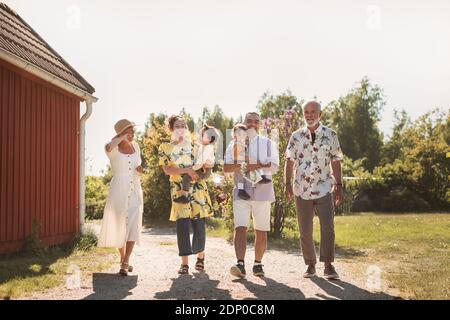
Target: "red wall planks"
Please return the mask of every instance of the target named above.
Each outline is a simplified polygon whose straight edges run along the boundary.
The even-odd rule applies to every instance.
[[[39,222],[40,228],[40,237],[45,244],[55,244],[70,239],[78,230],[78,152],[79,110],[80,100],[76,97],[0,60],[0,235],[0,253],[19,249],[31,232],[33,221]]]

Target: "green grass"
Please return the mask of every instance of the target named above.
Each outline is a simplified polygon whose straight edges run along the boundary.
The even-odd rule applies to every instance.
[[[352,263],[371,264],[382,266],[382,270],[388,281],[392,286],[400,290],[402,297],[414,299],[450,299],[450,214],[382,214],[366,213],[365,215],[335,216],[336,252],[339,257],[346,260],[351,259]],[[299,234],[296,219],[286,221],[286,226],[281,239],[270,239],[268,247],[290,250],[299,250]],[[318,217],[314,221],[314,238],[317,245],[320,238]],[[215,230],[214,232],[229,239],[231,233],[222,226],[222,230]],[[253,234],[249,233],[249,242],[253,242]]]
[[[64,284],[68,275],[67,273],[71,265],[75,265],[80,269],[82,277],[108,268],[116,258],[112,249],[93,247],[87,244],[91,239],[84,237],[80,237],[70,246],[58,246],[32,252],[25,252],[14,254],[0,256],[0,299],[11,299],[18,298],[24,294],[51,288]]]

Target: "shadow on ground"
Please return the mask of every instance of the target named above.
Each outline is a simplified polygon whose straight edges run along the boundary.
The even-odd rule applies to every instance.
[[[132,294],[131,290],[137,286],[138,276],[134,275],[124,277],[117,274],[99,273],[93,273],[93,293],[83,299],[86,300],[118,300],[125,299],[127,296]]]
[[[339,280],[329,281],[323,278],[318,277],[314,277],[309,279],[329,295],[328,296],[317,294],[316,297],[323,299],[348,300],[388,300],[399,299],[398,297],[387,294],[383,292],[371,292],[366,290],[344,281]]]
[[[203,299],[215,299],[228,300],[232,298],[229,290],[222,289],[218,288],[219,280],[211,280],[206,272],[198,272],[192,274],[180,275],[176,278],[172,278],[172,283],[171,288],[167,291],[159,292],[155,293],[154,299],[175,299],[180,300]]]
[[[148,228],[144,230],[143,230],[142,234],[149,235],[176,235],[176,229],[172,227],[168,227],[166,228]]]
[[[241,279],[233,280],[233,282],[242,284],[245,288],[256,297],[252,299],[265,300],[305,300],[306,298],[303,292],[298,288],[291,287],[267,277],[263,277],[262,279],[265,283],[264,285],[255,283],[245,279]]]

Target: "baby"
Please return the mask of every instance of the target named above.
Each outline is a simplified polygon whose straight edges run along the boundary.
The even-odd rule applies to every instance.
[[[200,179],[206,179],[212,174],[212,167],[215,162],[215,143],[217,143],[219,137],[218,130],[211,126],[204,124],[199,133],[199,137],[194,149],[194,163],[192,167]],[[190,175],[186,174],[182,174],[182,188],[181,193],[183,194],[172,201],[179,203],[190,203],[188,196],[192,179]],[[206,165],[210,167],[207,168],[203,167]]]
[[[233,157],[236,163],[245,164],[249,163],[248,150],[248,140],[247,127],[243,124],[236,124],[233,129],[234,142],[233,149]],[[264,175],[262,170],[258,169],[250,173],[240,175],[235,182],[238,189],[238,197],[244,200],[250,199],[250,195],[245,191],[245,187],[248,182],[252,180],[256,180],[256,183],[266,184],[272,181],[265,175]],[[249,174],[254,174],[253,179],[250,179]],[[260,166],[263,167],[268,167],[266,166]]]

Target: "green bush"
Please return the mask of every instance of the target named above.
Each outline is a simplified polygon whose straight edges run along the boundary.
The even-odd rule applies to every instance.
[[[105,177],[86,176],[85,182],[86,186],[86,192],[85,196],[86,206],[86,219],[101,219],[103,216],[103,212],[107,197],[108,193],[108,185],[105,181]]]
[[[88,229],[88,230],[82,233],[81,232],[77,234],[67,248],[70,251],[88,251],[97,246],[98,240],[98,238],[94,231],[90,229]]]

